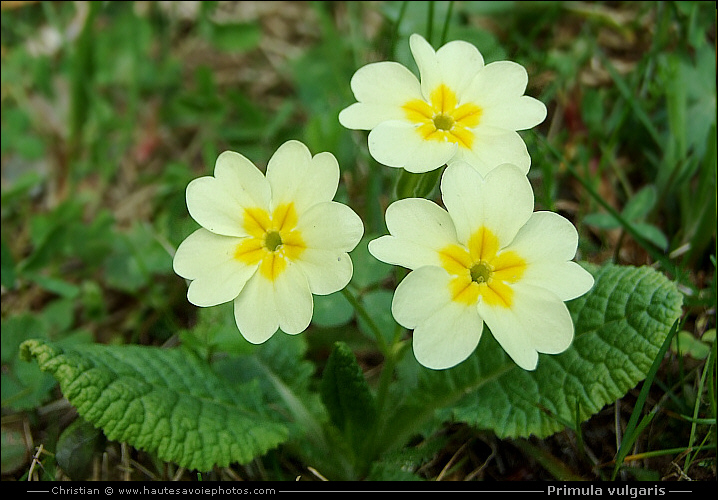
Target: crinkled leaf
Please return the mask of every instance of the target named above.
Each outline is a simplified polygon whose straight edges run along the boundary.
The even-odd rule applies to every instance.
[[[326,432],[327,411],[313,385],[314,381],[315,365],[306,359],[307,344],[306,335],[288,335],[279,331],[262,345],[253,345],[250,353],[230,356],[219,360],[214,364],[214,369],[220,376],[231,384],[244,383],[250,380],[255,380],[268,403],[285,416],[289,432],[288,447],[298,449],[298,453],[306,463],[310,463],[328,477],[350,478],[351,465],[345,459],[350,454],[336,451],[345,445],[346,440],[332,441],[333,435]]]
[[[363,373],[351,349],[344,342],[337,342],[328,360],[324,370],[320,389],[322,399],[328,411],[332,421],[347,437],[355,447],[360,446],[365,434],[370,430],[375,422],[376,414],[376,408],[374,399]]]
[[[39,340],[28,340],[22,344],[20,355],[25,360],[36,359],[41,369],[50,373],[56,378],[65,396],[83,418],[104,431],[108,439],[127,443],[137,448],[153,453],[162,460],[174,462],[189,469],[206,470],[235,462],[246,463],[284,441],[288,430],[272,415],[267,412],[256,385],[228,386],[200,359],[186,350],[135,346],[79,345],[64,350]]]
[[[575,422],[577,403],[579,410],[579,420],[583,421],[623,395],[645,377],[672,325],[681,313],[682,297],[675,285],[662,274],[648,267],[617,266],[609,264],[602,267],[584,265],[595,277],[595,285],[589,293],[568,303],[575,326],[575,337],[571,347],[560,355],[541,355],[536,371],[524,371],[512,362],[486,329],[476,352],[468,360],[449,370],[439,371],[410,367],[403,372],[410,374],[414,387],[393,419],[398,422],[407,419],[429,421],[438,409],[443,420],[454,419],[493,431],[500,437],[538,436],[545,437],[564,428],[563,422]],[[398,445],[407,437],[399,424],[387,430],[386,439]],[[406,363],[416,364],[412,356],[407,356]]]
[[[238,335],[249,348],[242,354],[234,355],[221,359],[214,363],[214,371],[230,385],[245,384],[251,381],[256,382],[268,404],[278,408],[286,415],[291,438],[298,438],[313,432],[320,432],[320,424],[326,417],[318,395],[311,388],[312,379],[315,369],[314,365],[304,359],[307,348],[306,338],[301,335],[288,335],[279,331],[263,344],[259,345],[250,344]]]

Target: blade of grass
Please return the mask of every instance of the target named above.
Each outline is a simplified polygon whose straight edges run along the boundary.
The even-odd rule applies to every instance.
[[[678,454],[684,453],[692,450],[696,452],[703,451],[714,447],[715,445],[702,445],[694,448],[682,447],[651,451],[628,455],[623,460],[624,462],[637,461],[660,456]],[[615,460],[602,464],[598,467],[607,467],[615,464]]]
[[[547,139],[543,138],[543,143],[556,157],[574,178],[584,187],[591,197],[617,220],[620,224],[642,248],[674,278],[695,293],[694,285],[687,278],[685,273],[670,261],[668,257],[662,252],[658,251],[653,245],[645,240],[635,229],[632,224],[628,221],[603,198],[575,169],[553,145],[549,143]]]
[[[427,25],[426,30],[426,39],[432,46],[433,28],[434,21],[435,1],[429,1],[428,4]]]
[[[650,422],[655,414],[656,408],[642,419],[640,423],[638,421],[640,417],[654,378],[663,360],[665,354],[670,346],[672,338],[678,330],[680,320],[676,320],[673,325],[657,354],[645,379],[634,408],[625,431],[624,437],[622,441],[616,456],[614,469],[612,475],[612,480],[615,480],[617,474],[629,450],[633,445],[635,441],[642,431]]]
[[[454,1],[450,1],[449,4],[448,9],[444,23],[443,27],[440,41],[439,45],[443,46],[447,42],[448,31],[452,14],[453,13]]]
[[[637,118],[646,129],[658,147],[662,149],[664,145],[664,141],[648,115],[641,105],[639,99],[633,94],[625,80],[620,76],[618,72],[605,55],[599,52],[599,58],[615,83],[616,87],[632,108]]]
[[[699,410],[706,379],[709,372],[713,374],[714,355],[716,351],[716,342],[713,342],[713,349],[709,352],[709,356],[706,361],[703,372],[700,378],[694,408],[688,447],[691,448],[695,442],[696,434],[696,428],[699,423],[710,423],[715,426],[716,421],[715,417],[711,419],[699,419],[698,416]],[[695,458],[698,452],[697,451],[691,455],[688,452],[684,466],[684,470],[688,470],[692,462]]]
[[[399,33],[399,27],[405,15],[408,3],[406,0],[402,2],[397,19],[392,28],[390,44],[389,45],[389,55],[393,56],[395,52],[395,48]]]
[[[553,455],[549,452],[534,445],[528,441],[523,439],[512,441],[512,444],[521,450],[525,454],[535,460],[555,478],[560,481],[585,481],[585,479],[570,469],[568,465]]]

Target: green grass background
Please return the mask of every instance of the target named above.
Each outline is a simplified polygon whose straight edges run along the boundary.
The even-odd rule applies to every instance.
[[[683,324],[653,383],[646,405],[660,415],[639,435],[626,460],[631,469],[621,477],[658,480],[715,479],[716,173],[716,17],[715,2],[2,2],[2,476],[4,480],[35,478],[160,479],[194,478],[189,473],[120,444],[63,432],[76,418],[49,376],[16,358],[19,344],[27,338],[114,344],[171,345],[181,341],[201,345],[209,329],[236,336],[227,310],[199,311],[186,301],[186,283],[172,272],[172,254],[179,243],[198,226],[187,215],[183,192],[190,179],[211,173],[217,155],[227,149],[242,153],[263,169],[274,150],[287,139],[301,139],[313,152],[330,151],[338,158],[343,177],[337,198],[361,214],[369,238],[385,232],[383,213],[392,197],[398,171],[376,164],[367,153],[366,134],[341,128],[337,113],[354,101],[348,84],[352,75],[364,63],[394,59],[416,70],[408,48],[408,35],[420,32],[437,48],[445,41],[460,39],[476,44],[487,62],[508,59],[524,64],[530,76],[527,92],[548,106],[547,121],[523,135],[532,157],[531,179],[538,209],[559,211],[576,225],[580,233],[579,260],[653,266],[677,282],[685,297]],[[422,451],[412,470],[425,479],[468,480],[597,479],[610,470],[641,386],[582,425],[582,432],[565,431],[547,439],[505,440],[462,425],[448,426],[441,435],[411,445]],[[334,339],[348,340],[370,380],[380,360],[357,319],[337,330],[353,313],[341,295],[318,301],[307,354],[320,368]],[[321,479],[321,474],[278,450],[247,465],[212,471],[216,479]],[[366,284],[365,306],[386,302],[392,294],[374,280],[388,269],[368,256],[363,243],[353,254],[357,282]],[[57,466],[57,454],[71,451],[78,471]],[[696,446],[713,444],[713,453],[694,451]]]

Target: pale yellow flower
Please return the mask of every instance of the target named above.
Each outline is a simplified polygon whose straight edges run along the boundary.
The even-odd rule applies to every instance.
[[[396,201],[386,211],[386,223],[390,234],[371,241],[368,249],[378,260],[412,269],[396,288],[391,311],[399,324],[413,330],[413,349],[418,362],[427,367],[437,369],[449,368],[466,359],[477,348],[485,322],[494,337],[513,360],[522,368],[532,371],[537,365],[539,353],[557,354],[569,348],[575,330],[565,302],[586,293],[593,285],[593,276],[573,261],[578,245],[578,232],[568,220],[552,212],[533,212],[534,198],[530,183],[521,169],[509,164],[498,166],[484,177],[466,163],[454,163],[444,172],[441,185],[442,197],[446,210],[426,199],[412,198]]]
[[[484,175],[499,164],[514,163],[526,174],[530,166],[530,158],[524,141],[516,131],[534,127],[546,118],[546,108],[543,103],[524,94],[529,78],[524,67],[512,61],[498,61],[485,65],[482,55],[475,46],[463,41],[451,41],[435,51],[422,36],[415,34],[410,37],[410,47],[420,73],[420,82],[408,68],[396,62],[371,63],[359,69],[351,79],[351,87],[357,102],[342,110],[339,116],[340,123],[350,129],[369,130],[368,143],[370,153],[379,163],[417,173],[426,172],[459,160],[467,162]]]
[[[309,326],[313,312],[313,294],[326,295],[344,288],[352,278],[353,268],[348,253],[357,245],[363,233],[363,222],[352,209],[333,200],[339,183],[339,166],[334,156],[326,151],[313,157],[305,145],[295,140],[282,144],[269,161],[266,176],[244,156],[228,151],[221,154],[216,161],[214,176],[195,179],[187,187],[186,198],[190,215],[202,226],[181,243],[172,263],[176,273],[189,280],[188,301],[204,308],[233,300],[236,323],[243,336],[252,343],[263,343],[279,329],[290,334],[300,333]]]

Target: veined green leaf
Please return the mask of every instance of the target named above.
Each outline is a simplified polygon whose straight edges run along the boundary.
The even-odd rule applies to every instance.
[[[65,396],[83,418],[102,430],[108,439],[123,442],[154,454],[162,460],[174,462],[189,469],[206,470],[235,462],[246,463],[281,443],[287,438],[287,429],[265,410],[261,395],[254,383],[230,388],[200,359],[184,349],[165,349],[137,346],[79,345],[64,350],[39,340],[28,340],[21,345],[20,357],[26,360],[36,359],[41,369],[50,373],[57,379]]]
[[[322,377],[321,390],[322,399],[334,424],[343,431],[355,448],[361,446],[365,435],[374,426],[376,415],[376,407],[374,399],[363,373],[351,349],[344,342],[337,342],[328,360]]]
[[[681,314],[682,297],[675,285],[662,274],[650,268],[610,265],[600,267],[584,264],[595,277],[595,285],[589,293],[568,303],[575,326],[575,338],[570,348],[560,355],[541,355],[536,371],[525,371],[512,362],[494,339],[489,331],[485,330],[477,350],[469,359],[452,369],[441,371],[410,367],[404,371],[411,375],[413,387],[391,420],[398,422],[396,427],[390,426],[384,437],[389,445],[397,444],[436,414],[444,420],[459,420],[481,428],[493,430],[499,437],[547,436],[564,428],[563,422],[576,420],[576,405],[579,404],[578,417],[583,421],[623,395],[645,378],[658,351],[673,323]],[[406,363],[417,364],[413,357],[407,356]]]

